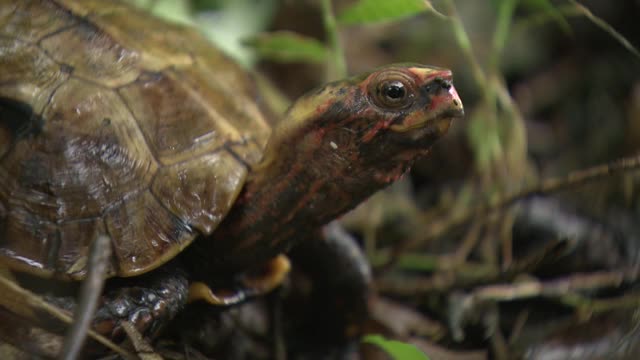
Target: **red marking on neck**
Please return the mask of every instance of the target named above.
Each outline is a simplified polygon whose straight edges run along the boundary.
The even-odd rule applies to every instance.
[[[316,195],[320,189],[325,183],[325,179],[321,179],[313,182],[311,185],[305,184],[304,188],[308,188],[305,193],[303,197],[299,200],[290,212],[285,216],[283,218],[282,224],[289,223],[300,210],[305,207],[308,206],[311,201]]]
[[[390,126],[391,122],[390,120],[383,120],[385,121],[380,121],[375,124],[374,127],[369,130],[364,134],[362,138],[363,142],[368,142],[372,140],[380,130],[385,129],[386,129]]]
[[[313,140],[316,146],[319,146],[324,138],[326,134],[326,129],[322,128],[317,128],[313,133]]]

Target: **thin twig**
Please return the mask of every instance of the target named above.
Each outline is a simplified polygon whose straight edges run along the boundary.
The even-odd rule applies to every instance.
[[[379,292],[396,296],[407,296],[411,297],[417,294],[424,294],[436,292],[443,293],[448,291],[455,287],[468,287],[486,283],[497,278],[501,275],[500,269],[490,265],[466,262],[467,263],[457,265],[455,270],[443,271],[439,271],[434,274],[429,276],[415,277],[384,276],[376,279],[376,288]]]
[[[93,242],[89,251],[88,272],[80,291],[79,301],[74,313],[74,322],[67,332],[61,354],[61,359],[70,360],[76,359],[82,349],[96,309],[104,286],[107,270],[111,256],[111,240],[108,236],[100,235]]]
[[[618,287],[623,284],[635,282],[638,278],[639,272],[639,267],[630,267],[618,270],[576,274],[548,281],[529,280],[511,284],[499,284],[480,287],[465,295],[459,295],[451,297],[451,313],[456,314],[457,322],[463,323],[465,318],[474,312],[481,311],[488,305],[492,305],[498,302],[518,300],[540,297],[554,298],[568,305],[573,306],[576,312],[589,315],[595,311],[608,311],[632,306],[637,307],[640,300],[638,296],[625,296],[617,299],[601,300],[602,302],[594,305],[594,300],[583,298],[579,292],[597,290],[607,288]]]
[[[622,284],[632,282],[638,279],[639,269],[636,267],[620,270],[578,274],[573,274],[569,276],[548,281],[530,280],[512,284],[492,285],[478,288],[468,295],[466,301],[475,303],[487,301],[510,301],[535,297],[557,297],[561,298],[573,292],[596,290],[604,288],[618,287]]]
[[[473,76],[475,81],[479,86],[483,86],[483,84],[487,84],[486,77],[479,62],[473,53],[471,42],[468,36],[461,19],[458,15],[454,2],[451,0],[446,0],[447,10],[447,15],[451,22],[451,27],[458,45],[466,59],[466,63],[470,64]]]
[[[163,359],[160,355],[155,352],[153,348],[144,338],[131,322],[127,321],[123,321],[121,324],[123,329],[124,330],[141,360],[161,360]]]
[[[640,51],[635,47],[621,34],[617,31],[610,25],[600,18],[592,13],[588,8],[574,0],[569,0],[571,4],[573,4],[578,11],[599,27],[610,35],[620,43],[624,47],[635,56],[640,59]]]
[[[55,318],[67,324],[71,324],[73,321],[72,317],[56,307],[43,300],[37,295],[8,279],[4,276],[0,275],[0,284],[6,287],[6,289],[20,296],[31,306],[44,311]],[[126,359],[137,359],[136,356],[123,349],[105,337],[90,329],[89,328],[88,333],[91,338],[113,351],[120,355]]]

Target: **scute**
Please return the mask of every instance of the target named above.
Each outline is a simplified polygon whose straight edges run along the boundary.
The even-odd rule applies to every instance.
[[[143,67],[150,71],[161,71],[173,66],[181,68],[189,66],[194,62],[191,54],[193,43],[205,40],[192,29],[166,22],[148,15],[144,11],[117,1],[107,3],[103,0],[56,0],[61,4],[68,8],[75,14],[85,18],[107,33],[125,48],[134,49],[140,54]]]
[[[88,256],[88,251],[92,241],[98,236],[106,233],[105,225],[102,218],[90,218],[66,222],[59,225],[59,235],[60,241],[56,254],[57,261],[54,267],[58,273],[66,274],[72,278],[79,279],[84,278],[87,270],[86,267]],[[116,273],[115,262],[111,262],[107,270],[107,274],[112,275]],[[82,236],[77,235],[82,233]]]
[[[174,256],[190,243],[195,235],[194,231],[183,221],[162,206],[149,191],[145,191],[140,194],[124,199],[119,205],[108,211],[105,217],[107,229],[112,238],[119,267],[118,274],[122,276],[131,276],[143,273],[160,265]]]
[[[221,221],[235,199],[246,177],[247,171],[231,154],[223,150],[170,166],[162,168],[154,180],[152,187],[153,194],[162,202],[164,206],[196,228],[203,234],[209,235]]]
[[[137,81],[118,90],[137,120],[147,142],[156,158],[163,164],[170,164],[219,149],[226,141],[239,141],[238,130],[234,127],[220,114],[219,109],[215,107],[187,84],[178,80],[176,75],[172,70],[162,73],[147,73]]]
[[[1,237],[0,255],[7,258],[10,262],[9,264],[21,268],[31,268],[38,273],[42,273],[46,272],[47,268],[51,268],[53,260],[49,255],[56,241],[56,225],[50,222],[42,221],[31,213],[23,209],[18,208],[9,211],[4,221]]]
[[[90,80],[107,87],[117,87],[134,81],[140,74],[139,61],[140,63],[140,53],[124,48],[108,35],[102,32],[90,23],[83,22],[47,37],[40,41],[40,46],[56,61],[71,67],[75,76]]]
[[[254,101],[247,101],[247,94],[253,98],[257,98],[256,87],[247,74],[236,71],[231,66],[236,64],[227,64],[228,59],[218,56],[218,65],[214,67],[215,54],[204,53],[208,58],[198,58],[199,61],[192,66],[181,71],[179,75],[180,82],[190,89],[201,98],[206,99],[210,108],[215,109],[216,113],[224,119],[233,119],[233,127],[239,132],[239,138],[229,138],[230,142],[244,141],[250,139],[259,143],[262,148],[266,145],[266,141],[271,133],[271,129],[264,116],[259,104]],[[235,96],[235,94],[244,94],[244,96]]]
[[[0,28],[3,36],[10,36],[31,43],[35,43],[44,37],[48,35],[77,23],[77,19],[73,18],[68,12],[53,2],[36,0],[21,0],[17,1],[3,1],[0,11]]]
[[[191,29],[162,21],[120,2],[89,0],[54,0],[28,1],[0,0],[0,67],[10,70],[0,72],[0,248],[0,262],[13,268],[45,276],[78,279],[85,277],[87,253],[92,240],[104,232],[111,237],[115,255],[109,271],[110,275],[131,276],[143,273],[163,264],[191,243],[198,234],[211,234],[227,213],[241,189],[251,166],[258,162],[271,131],[251,77],[239,66]]]
[[[43,50],[35,45],[29,44],[19,40],[0,36],[0,68],[6,70],[0,71],[0,97],[22,102],[32,108],[34,113],[40,114],[49,101],[54,90],[69,77],[68,73],[62,70],[60,66],[47,56]],[[0,26],[0,35],[3,30]]]

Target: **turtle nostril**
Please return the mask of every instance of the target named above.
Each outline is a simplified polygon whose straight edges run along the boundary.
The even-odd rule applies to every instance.
[[[428,93],[429,92],[438,93],[443,90],[446,91],[450,90],[452,87],[452,83],[450,80],[437,77],[428,85],[425,87]]]
[[[452,84],[450,80],[446,80],[441,78],[436,78],[434,81],[435,83],[443,89],[448,90],[452,87]]]

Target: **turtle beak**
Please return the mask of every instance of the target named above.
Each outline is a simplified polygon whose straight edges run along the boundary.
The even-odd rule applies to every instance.
[[[464,111],[462,102],[455,88],[452,83],[452,75],[451,71],[447,69],[427,67],[415,67],[409,69],[417,79],[417,83],[420,84],[420,96],[425,97],[424,108],[417,110],[410,115],[404,118],[402,122],[394,124],[390,127],[392,131],[403,132],[428,127],[442,134],[446,133],[453,119],[460,118],[464,115]]]

